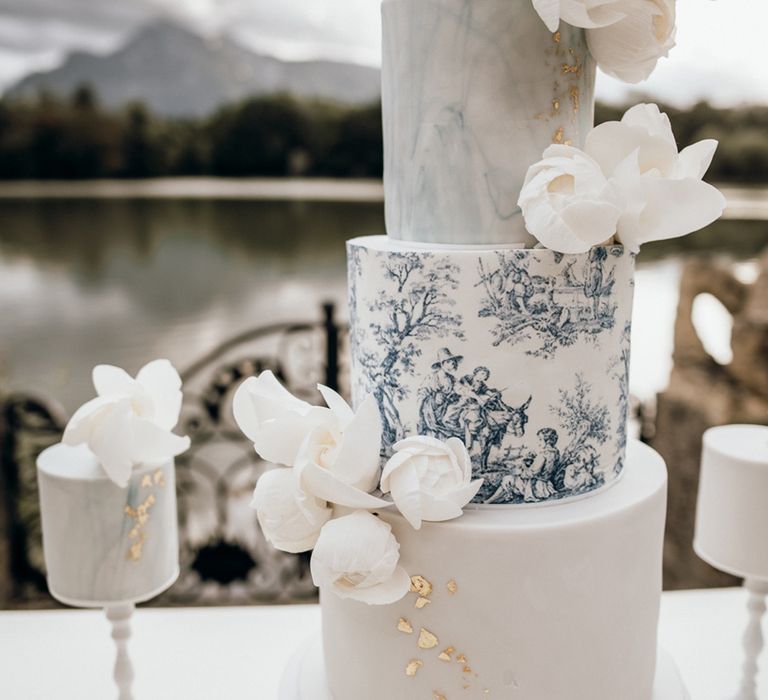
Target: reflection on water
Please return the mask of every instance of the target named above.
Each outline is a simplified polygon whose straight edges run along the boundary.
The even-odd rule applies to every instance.
[[[0,349],[0,381],[16,389],[35,390],[62,400],[69,410],[92,393],[86,374],[98,362],[114,363],[133,370],[152,357],[167,356],[181,368],[231,334],[276,320],[315,318],[322,299],[338,301],[345,316],[345,239],[384,232],[382,204],[364,203],[229,200],[41,199],[0,201],[0,313],[3,319]],[[680,241],[665,246],[649,246],[638,276],[633,357],[633,389],[645,398],[663,386],[668,374],[679,262],[667,255],[679,252]],[[707,250],[736,250],[739,257],[751,256],[767,242],[768,232],[741,222],[723,222],[698,235],[691,243]]]

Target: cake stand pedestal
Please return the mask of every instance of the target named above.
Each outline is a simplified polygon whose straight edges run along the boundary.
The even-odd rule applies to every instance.
[[[328,688],[324,665],[321,636],[319,632],[310,638],[297,650],[288,663],[282,677],[278,700],[333,700]],[[674,661],[666,651],[659,650],[653,694],[649,700],[691,700]]]

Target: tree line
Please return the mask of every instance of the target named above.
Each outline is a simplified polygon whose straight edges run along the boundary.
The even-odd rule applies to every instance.
[[[155,115],[140,101],[116,111],[103,108],[89,86],[79,87],[68,100],[44,93],[34,100],[0,100],[0,179],[140,178],[145,177],[196,175],[240,176],[381,177],[383,166],[380,104],[352,107],[316,100],[305,100],[282,94],[252,98],[223,107],[207,118],[169,118]],[[768,182],[768,107],[715,108],[703,102],[688,110],[667,109],[681,147],[703,138],[717,138],[721,144],[709,174],[712,180],[749,183]],[[597,105],[596,122],[621,118],[621,108]]]

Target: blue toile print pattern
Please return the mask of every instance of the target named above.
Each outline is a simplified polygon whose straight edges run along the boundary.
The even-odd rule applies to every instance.
[[[628,370],[634,258],[619,246],[597,248],[585,255],[560,255],[548,250],[417,249],[393,242],[382,236],[349,241],[349,261],[353,399],[358,403],[366,393],[374,395],[379,406],[384,434],[383,460],[390,455],[393,442],[415,434],[462,439],[470,452],[474,476],[485,480],[475,502],[491,504],[525,504],[558,501],[593,492],[617,480],[624,464],[628,402]]]
[[[570,346],[580,339],[587,339],[595,342],[615,325],[616,306],[613,300],[614,269],[606,270],[608,255],[623,255],[623,247],[595,247],[585,256],[569,256],[569,261],[556,267],[556,274],[546,275],[532,271],[531,266],[536,259],[530,251],[498,252],[496,266],[488,269],[482,259],[478,263],[480,277],[485,293],[479,315],[497,320],[492,330],[495,345],[508,344],[527,344],[525,353],[546,358],[554,357],[559,347]],[[550,250],[533,251],[537,256],[552,256],[556,262],[563,261],[564,256]]]

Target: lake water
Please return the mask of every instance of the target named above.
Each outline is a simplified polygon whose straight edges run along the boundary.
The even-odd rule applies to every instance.
[[[231,335],[274,321],[317,319],[321,300],[337,301],[342,318],[346,316],[345,239],[384,232],[382,204],[375,196],[354,197],[358,201],[303,201],[298,199],[253,200],[241,195],[228,199],[225,186],[215,200],[199,196],[146,197],[147,185],[141,199],[119,193],[89,198],[87,189],[47,198],[44,191],[0,193],[0,315],[0,387],[32,391],[60,400],[69,411],[91,396],[90,367],[104,361],[134,371],[148,359],[165,356],[182,368]],[[651,246],[641,255],[637,279],[632,368],[633,392],[645,399],[664,387],[669,372],[679,273],[686,248],[678,242],[667,246]],[[740,269],[746,278],[754,274],[753,256],[768,242],[768,225],[731,227],[737,222],[722,222],[685,244],[747,262]],[[713,351],[727,357],[728,319],[712,304],[700,307],[700,324]]]

